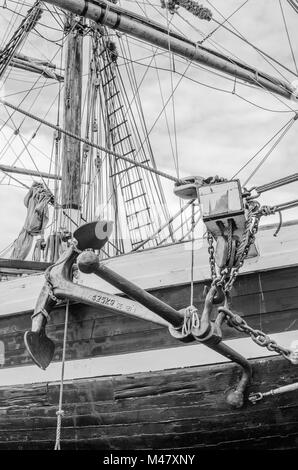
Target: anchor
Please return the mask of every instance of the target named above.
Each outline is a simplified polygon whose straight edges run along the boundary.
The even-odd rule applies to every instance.
[[[97,221],[82,226],[73,233],[76,240],[63,254],[59,259],[46,273],[46,281],[38,298],[32,318],[32,325],[31,330],[26,332],[24,338],[26,347],[33,361],[42,369],[46,369],[53,359],[55,347],[54,342],[46,335],[46,326],[51,312],[58,303],[67,300],[79,302],[99,308],[101,312],[119,313],[132,316],[168,327],[171,334],[178,339],[185,342],[198,341],[241,366],[242,372],[240,380],[235,389],[228,394],[227,401],[231,406],[238,408],[242,406],[243,402],[245,389],[252,377],[251,365],[248,360],[226,345],[222,343],[221,325],[223,315],[219,314],[215,323],[210,320],[214,297],[218,291],[216,286],[211,287],[206,297],[204,310],[200,319],[199,326],[194,327],[187,336],[181,333],[185,317],[184,311],[179,311],[154,296],[109,268],[98,256],[93,250],[101,250],[106,243],[111,232],[111,223],[107,221]],[[125,298],[72,282],[72,270],[75,262],[81,271],[88,274],[93,273],[118,289],[130,298]]]
[[[105,221],[86,223],[77,229],[74,234],[76,238],[77,243],[67,250],[54,265],[45,272],[46,282],[43,287],[38,298],[32,317],[32,322],[31,331],[26,331],[24,337],[25,346],[33,361],[41,368],[45,370],[52,360],[54,354],[55,346],[53,342],[46,334],[46,325],[49,319],[52,309],[59,303],[59,298],[53,294],[54,288],[58,286],[60,281],[65,288],[71,292],[73,284],[70,280],[73,266],[80,251],[89,248],[100,250],[105,245],[112,230],[112,223]],[[64,301],[63,295],[60,299]]]

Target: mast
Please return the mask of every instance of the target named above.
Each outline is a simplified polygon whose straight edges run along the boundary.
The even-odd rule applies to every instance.
[[[256,69],[215,51],[209,49],[189,40],[178,34],[171,31],[159,24],[103,0],[97,0],[96,2],[85,0],[45,0],[49,3],[78,15],[91,19],[97,23],[119,31],[142,40],[166,50],[170,48],[171,52],[178,55],[211,68],[218,70],[249,83],[289,99],[297,99],[298,93],[296,88],[287,82],[271,76]]]
[[[65,81],[64,98],[64,129],[79,136],[81,135],[81,108],[82,86],[82,65],[83,44],[82,27],[81,23],[74,19],[74,15],[69,14],[66,20],[66,28],[68,35],[66,53],[65,72],[64,83]],[[72,220],[79,221],[79,213],[81,204],[80,199],[81,177],[81,142],[64,134],[63,138],[62,155],[62,173],[61,196],[61,205],[63,209],[67,210]],[[75,227],[71,227],[72,232]]]

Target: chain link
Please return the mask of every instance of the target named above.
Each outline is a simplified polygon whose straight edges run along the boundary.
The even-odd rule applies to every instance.
[[[214,251],[213,238],[212,234],[208,231],[207,234],[208,248],[209,258],[209,262],[211,274],[211,277],[213,281],[217,278],[216,266],[215,261]]]
[[[239,315],[232,312],[227,306],[230,292],[242,266],[248,254],[249,250],[255,239],[258,230],[260,219],[264,212],[256,200],[249,201],[248,215],[244,232],[240,243],[237,249],[235,265],[231,268],[225,268],[220,271],[219,276],[217,273],[214,251],[214,242],[212,234],[209,231],[207,234],[209,261],[212,281],[212,285],[222,286],[226,297],[225,305],[218,308],[219,312],[225,315],[228,325],[234,328],[238,331],[247,334],[258,345],[262,347],[266,347],[269,351],[273,351],[281,355],[292,362],[291,357],[291,350],[281,347],[272,339],[262,331],[250,327],[244,319]]]
[[[237,331],[245,333],[250,336],[253,341],[258,345],[262,347],[266,347],[270,351],[276,352],[284,357],[290,361],[291,350],[284,348],[280,346],[272,339],[270,337],[260,330],[254,329],[248,325],[246,321],[239,315],[234,313],[225,306],[221,306],[218,310],[226,316],[227,320],[227,324],[231,327],[235,328]]]
[[[219,275],[217,274],[215,258],[214,240],[212,235],[209,231],[207,234],[209,261],[212,281],[212,285],[222,286],[225,293],[229,293],[232,288],[241,268],[242,267],[247,256],[250,248],[254,241],[257,233],[261,214],[259,210],[260,204],[256,201],[249,201],[249,205],[248,216],[244,233],[236,254],[236,262],[234,266],[230,268],[225,268],[220,271]]]

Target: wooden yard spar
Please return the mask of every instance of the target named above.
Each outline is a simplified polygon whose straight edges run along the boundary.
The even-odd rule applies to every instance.
[[[85,0],[47,0],[47,2],[72,13],[91,19],[97,23],[142,40],[148,43],[166,50],[170,48],[171,52],[190,60],[221,71],[227,74],[266,90],[277,94],[285,98],[297,100],[298,93],[296,87],[247,65],[193,42],[155,22],[128,11],[116,5],[100,0],[96,2]]]

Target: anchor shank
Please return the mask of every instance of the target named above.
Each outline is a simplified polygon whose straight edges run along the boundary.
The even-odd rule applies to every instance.
[[[78,265],[80,270],[85,273],[93,273],[106,281],[121,291],[134,300],[140,303],[170,323],[175,327],[183,326],[183,314],[163,302],[135,284],[112,270],[105,265],[101,263],[95,253],[86,251],[80,254],[78,258]]]
[[[62,280],[60,285],[54,289],[55,294],[60,300],[69,299],[70,301],[79,302],[98,308],[102,311],[114,313],[126,314],[167,327],[169,324],[164,319],[140,305],[138,305],[130,299],[126,299],[116,295],[111,294],[81,285],[70,282],[71,281]]]
[[[220,343],[214,345],[208,344],[207,340],[204,344],[205,344],[212,349],[231,360],[232,361],[237,363],[243,367],[247,372],[249,375],[251,372],[251,366],[248,360],[243,357],[243,356],[233,349],[228,346],[224,343],[220,342]]]

